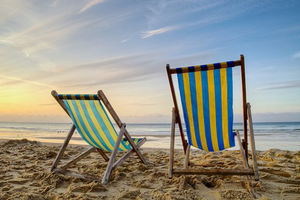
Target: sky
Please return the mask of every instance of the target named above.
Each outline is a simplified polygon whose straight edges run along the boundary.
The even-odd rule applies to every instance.
[[[247,0],[243,1],[227,0],[212,1],[208,0],[127,0],[45,0],[41,1],[27,0],[0,0],[0,122],[71,122],[50,94],[53,89],[60,93],[96,93],[99,89],[103,90],[124,123],[170,123],[171,119],[172,100],[165,68],[166,64],[170,64],[171,68],[228,61],[238,60],[241,53],[245,55],[247,91],[247,100],[251,103],[254,122],[300,121],[300,0]],[[240,122],[242,113],[240,73],[239,69],[234,69],[234,106],[235,122]]]

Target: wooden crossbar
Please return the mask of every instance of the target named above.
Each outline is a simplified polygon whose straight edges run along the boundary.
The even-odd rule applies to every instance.
[[[241,66],[241,60],[235,60],[237,61],[232,61],[234,62],[234,66]],[[177,72],[176,68],[172,68],[171,70],[170,68],[170,73],[173,74],[177,74]],[[203,71],[201,68],[197,67],[197,69],[195,66],[195,71]],[[189,73],[187,72],[181,72],[184,73]]]

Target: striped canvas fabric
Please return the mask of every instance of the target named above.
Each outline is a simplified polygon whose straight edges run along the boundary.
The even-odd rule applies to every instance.
[[[97,95],[90,95],[58,95],[59,99],[62,99],[78,131],[81,136],[86,142],[92,146],[97,147],[105,151],[111,152],[113,149],[118,136],[104,108]],[[132,148],[128,141],[124,138],[121,142],[119,149],[119,151],[126,151]],[[136,145],[142,138],[132,138]]]
[[[194,66],[181,68],[176,68],[181,99],[189,144],[200,149],[207,151],[218,151],[235,146],[233,127],[233,97],[232,74],[232,67],[234,67],[234,61],[229,62],[218,63],[207,65]]]

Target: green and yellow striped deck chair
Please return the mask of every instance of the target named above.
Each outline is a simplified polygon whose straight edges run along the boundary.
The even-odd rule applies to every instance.
[[[63,173],[83,178],[90,178],[92,177],[79,175],[72,172],[67,171],[66,168],[74,164],[94,151],[98,151],[103,158],[107,161],[109,161],[104,175],[101,183],[106,184],[113,169],[120,165],[130,155],[135,151],[143,163],[147,163],[146,162],[139,150],[140,145],[145,144],[146,138],[131,138],[126,129],[126,126],[119,118],[102,91],[98,91],[98,94],[59,94],[55,91],[52,91],[52,94],[57,101],[71,118],[73,122],[73,124],[64,144],[52,166],[51,171]],[[76,129],[84,141],[85,141],[92,147],[88,150],[62,167],[57,168],[58,163],[75,130]],[[120,133],[117,133],[104,107],[104,104],[120,129]],[[128,151],[118,162],[114,163],[116,154],[119,151]],[[106,156],[105,152],[111,152],[110,159]]]
[[[256,180],[258,180],[258,173],[251,113],[250,108],[250,104],[246,102],[245,69],[243,54],[239,59],[241,60],[210,64],[178,68],[171,69],[169,65],[166,67],[172,94],[174,106],[172,113],[171,146],[170,161],[169,176],[171,179],[173,174],[209,174],[254,175]],[[187,169],[191,146],[205,151],[214,152],[221,151],[235,146],[235,135],[239,143],[244,165],[244,169],[235,169],[231,170],[225,169]],[[241,73],[243,101],[244,121],[244,138],[242,143],[238,130],[233,131],[233,90],[232,69],[237,66],[241,66]],[[175,130],[175,124],[178,124],[182,141],[184,151],[186,156],[184,169],[173,169]],[[186,133],[188,140],[186,141],[181,122],[172,78],[172,74],[177,74],[178,86],[181,99],[182,108],[186,129]],[[247,144],[248,140],[247,131],[247,122],[249,122],[249,129],[252,152],[253,164],[252,170],[248,164],[248,151]]]

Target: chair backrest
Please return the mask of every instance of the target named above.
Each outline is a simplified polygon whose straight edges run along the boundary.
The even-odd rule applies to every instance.
[[[78,131],[81,136],[86,142],[92,146],[94,146],[106,151],[112,151],[116,142],[118,135],[101,102],[97,95],[89,94],[59,94],[58,97],[61,101],[62,100],[70,116]],[[119,149],[120,151],[129,149],[126,144],[121,143]]]
[[[238,64],[234,61],[218,63],[213,64],[193,66],[173,69],[173,72],[177,74],[180,95],[188,140],[189,144],[197,148],[208,151],[220,151],[235,146],[233,127],[233,95],[232,68]]]

